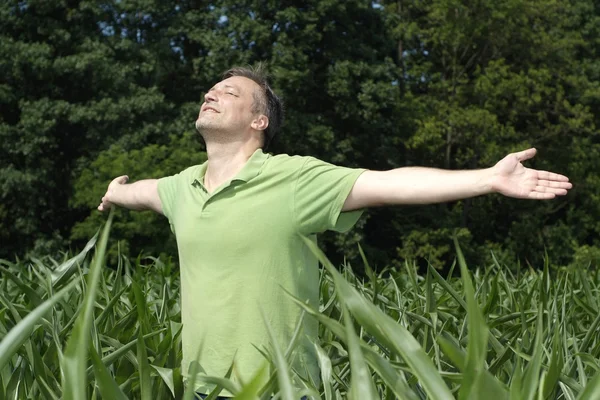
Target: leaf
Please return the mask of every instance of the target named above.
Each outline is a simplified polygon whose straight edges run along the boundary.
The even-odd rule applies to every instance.
[[[169,368],[164,368],[156,366],[151,364],[150,366],[155,370],[162,379],[166,386],[168,387],[172,394],[174,398],[176,397],[174,380],[173,373],[173,369]]]
[[[31,333],[36,325],[48,312],[51,308],[77,285],[77,280],[74,280],[50,298],[37,307],[24,318],[15,325],[0,342],[0,371],[4,368],[11,358],[23,343],[30,338]]]
[[[582,392],[578,395],[577,400],[596,400],[600,398],[600,372],[598,372],[586,386]]]
[[[264,378],[263,378],[267,368],[267,364],[263,364],[255,373],[253,377],[243,386],[236,396],[236,400],[257,400],[262,384]]]
[[[469,399],[476,398],[482,391],[482,387],[485,381],[484,372],[487,369],[485,364],[487,352],[489,330],[483,318],[483,316],[475,297],[475,293],[468,269],[457,239],[454,239],[463,285],[467,306],[467,317],[469,337],[467,348],[467,354],[465,366],[463,373],[463,379],[459,393],[459,399]],[[493,396],[502,396],[497,399],[505,398],[507,393],[502,391],[502,387],[496,384],[496,391]]]
[[[148,361],[148,357],[145,342],[141,330],[138,334],[137,343],[137,349],[138,369],[140,384],[141,400],[152,400],[152,383],[150,373],[150,365]]]
[[[94,236],[89,240],[83,250],[76,256],[70,259],[56,268],[51,274],[51,279],[53,287],[57,287],[59,286],[71,277],[74,273],[78,271],[78,265],[82,263],[86,256],[89,251],[93,248],[96,243],[98,237],[99,229]]]
[[[351,319],[346,308],[342,304],[343,313],[346,329],[346,336],[348,345],[348,349],[350,361],[351,379],[351,390],[349,396],[352,399],[376,399],[378,396],[372,381],[371,376],[360,347],[359,340],[354,330]]]
[[[564,360],[562,350],[560,346],[560,331],[559,327],[555,327],[554,332],[551,359],[546,378],[542,387],[542,398],[547,399],[554,393],[559,381],[560,374],[564,365]]]
[[[458,346],[456,340],[440,335],[437,339],[438,342],[443,351],[458,368],[463,372],[462,376],[464,377],[464,373],[466,371],[467,361],[467,356],[463,349]],[[506,389],[502,383],[488,371],[484,370],[480,378],[481,393],[485,393],[494,399],[505,399],[509,397]],[[464,379],[461,379],[461,387]],[[475,399],[477,395],[473,394]]]
[[[327,355],[323,348],[316,343],[314,344],[317,354],[321,375],[322,384],[324,388],[325,400],[332,400],[333,393],[333,389],[331,384],[332,370],[331,360]]]
[[[270,339],[272,348],[274,352],[274,359],[272,360],[277,370],[277,374],[281,395],[283,399],[292,399],[295,397],[294,390],[291,379],[289,367],[283,353],[279,347],[274,333],[263,310],[261,308],[261,313]]]
[[[93,311],[97,289],[100,279],[110,229],[114,215],[114,208],[112,208],[100,239],[92,265],[90,269],[87,281],[87,288],[80,313],[76,321],[70,338],[67,343],[66,348],[62,362],[63,380],[62,388],[65,400],[77,400],[87,398],[87,377],[86,372],[87,356],[90,340],[90,333],[93,316]]]
[[[104,364],[93,346],[90,346],[90,354],[94,371],[96,378],[96,382],[99,388],[101,394],[104,399],[125,400],[127,399],[127,397],[120,388]]]
[[[395,394],[399,398],[407,400],[417,400],[418,398],[406,382],[401,371],[396,371],[390,362],[378,354],[363,342],[360,342],[361,347],[365,360],[374,371],[379,374],[382,379]],[[320,323],[324,325],[344,342],[347,343],[347,335],[342,324],[320,313],[295,297],[288,292],[286,292],[292,300],[310,315],[316,318]],[[340,351],[344,350],[339,343],[335,342],[338,346]],[[324,371],[321,369],[322,377]],[[325,382],[325,377],[322,381]]]
[[[357,292],[339,273],[318,247],[311,240],[304,238],[305,243],[318,258],[328,271],[332,275],[341,300],[359,323],[372,335],[379,341],[395,351],[410,366],[411,370],[419,380],[427,394],[433,398],[441,400],[450,400],[454,398],[429,357],[423,350],[413,336],[402,326],[388,316]]]

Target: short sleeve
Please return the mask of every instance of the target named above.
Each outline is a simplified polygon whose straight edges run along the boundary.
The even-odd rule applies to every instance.
[[[181,173],[178,174],[162,178],[158,180],[158,193],[161,201],[163,214],[168,218],[173,229],[173,212],[175,208],[175,201],[177,197],[177,194],[181,186],[183,178]]]
[[[350,229],[357,221],[362,214],[363,210],[357,210],[349,212],[341,212],[343,206],[358,177],[366,170],[362,169],[355,169],[337,166],[321,161],[312,157],[306,157],[306,160],[297,175],[293,199],[294,203],[293,212],[301,234],[315,234],[330,230],[344,232]]]

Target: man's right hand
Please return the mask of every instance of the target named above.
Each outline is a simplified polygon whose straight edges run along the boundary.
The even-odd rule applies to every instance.
[[[114,206],[118,206],[133,210],[152,210],[160,214],[163,214],[161,201],[158,192],[158,180],[154,179],[149,179],[137,181],[131,184],[126,184],[130,178],[126,174],[116,178],[111,181],[104,196],[103,196],[97,210],[102,212],[108,210]]]
[[[114,204],[110,201],[115,195],[115,191],[118,190],[118,186],[120,186],[128,182],[129,178],[127,175],[123,175],[116,178],[111,181],[104,196],[102,197],[101,202],[98,207],[98,210],[102,212],[110,209]]]

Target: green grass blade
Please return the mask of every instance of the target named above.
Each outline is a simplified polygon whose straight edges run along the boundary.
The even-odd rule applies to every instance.
[[[217,389],[214,390],[219,390],[222,388],[232,393],[235,398],[241,390],[239,384],[227,378],[223,377],[218,377],[202,375],[196,375],[196,381],[197,381],[214,385]],[[186,389],[186,393],[184,396],[184,400],[192,400],[194,397],[194,390],[191,389],[190,382],[188,379],[188,385]],[[191,371],[193,369],[194,363],[192,363]],[[197,367],[200,364],[196,363]],[[211,394],[213,393],[211,390]]]
[[[378,285],[378,280],[376,275],[372,269],[367,259],[361,246],[358,244],[358,249],[365,268],[365,271],[369,279],[369,282],[371,286],[372,294],[372,300],[373,304],[377,305],[378,301],[379,288]]]
[[[591,289],[587,278],[584,274],[584,270],[579,265],[576,272],[586,297],[587,301],[594,310],[598,313],[597,295],[593,294]]]
[[[71,276],[78,271],[78,265],[82,263],[86,256],[89,251],[93,248],[96,243],[98,236],[99,230],[88,242],[82,251],[76,256],[70,259],[53,270],[51,274],[51,279],[53,287],[57,287],[64,283]],[[109,215],[109,219],[111,218]]]
[[[295,394],[290,375],[289,367],[281,350],[277,341],[274,333],[263,310],[261,308],[261,313],[269,336],[274,353],[274,359],[272,360],[277,369],[277,374],[280,392],[283,399],[294,399]]]
[[[521,400],[522,393],[523,389],[523,378],[522,363],[522,359],[518,357],[515,369],[512,374],[510,385],[510,389],[509,396],[510,400]]]
[[[100,275],[102,271],[104,258],[110,229],[114,215],[114,208],[112,208],[100,239],[92,265],[90,269],[87,281],[87,290],[80,313],[75,324],[70,338],[67,343],[63,359],[62,366],[64,380],[62,385],[64,400],[78,400],[87,398],[87,377],[86,373],[87,355],[89,347],[94,305]]]
[[[263,377],[266,372],[267,364],[264,364],[245,385],[241,388],[240,392],[235,396],[236,400],[254,400],[258,399],[259,392],[262,386]]]
[[[467,358],[465,353],[458,345],[455,341],[451,340],[447,337],[443,336],[438,336],[437,340],[444,353],[457,368],[461,371],[465,371],[466,362]]]
[[[152,400],[152,386],[151,373],[145,341],[143,336],[147,329],[146,304],[144,296],[140,287],[135,281],[132,281],[131,285],[134,295],[138,312],[138,325],[139,329],[137,343],[137,351],[138,369],[140,384],[140,394],[142,400]]]
[[[542,399],[551,398],[555,392],[558,385],[559,377],[564,365],[564,359],[562,350],[560,347],[560,330],[557,326],[554,331],[551,359],[546,378],[542,387]]]
[[[598,372],[586,386],[582,392],[578,395],[577,400],[595,400],[600,399],[600,372]]]
[[[120,388],[100,358],[100,357],[92,345],[90,348],[90,354],[93,367],[96,378],[96,382],[101,394],[104,399],[125,400],[127,399],[127,397]]]
[[[463,380],[459,393],[459,399],[470,399],[480,394],[484,380],[483,379],[483,373],[486,369],[485,363],[487,350],[489,330],[483,318],[483,316],[475,297],[475,292],[465,260],[456,238],[454,238],[458,261],[461,272],[463,287],[465,294],[467,306],[467,317],[469,337],[467,348],[467,356]]]
[[[543,314],[542,305],[540,304],[537,321],[536,332],[533,345],[533,355],[526,368],[523,376],[522,389],[520,399],[527,400],[533,400],[537,391],[540,377],[542,357],[544,351],[542,342],[543,330]]]
[[[106,305],[98,317],[96,318],[95,323],[96,325],[100,325],[108,316],[122,296],[129,287],[130,286],[124,286],[118,293],[114,294],[110,300]]]
[[[480,376],[480,381],[478,384],[481,390],[479,393],[472,393],[471,395],[473,399],[478,399],[481,393],[488,395],[490,399],[499,400],[508,398],[508,391],[504,385],[493,375],[485,369]],[[450,337],[446,337],[447,333],[445,336],[441,335],[436,338],[443,351],[448,357],[463,373],[463,377],[467,367],[467,356],[463,349],[460,348],[457,341]],[[461,382],[465,379],[463,378]]]
[[[434,268],[430,268],[430,272],[435,280],[440,284],[444,290],[452,296],[454,300],[458,302],[461,307],[465,310],[467,310],[467,305],[464,300],[462,296],[450,285],[446,279],[441,276]]]
[[[174,398],[176,398],[175,384],[174,377],[174,373],[173,369],[169,368],[165,368],[154,365],[150,365],[157,373],[161,378],[165,384],[169,389]]]
[[[195,360],[191,363],[188,372],[188,376],[187,385],[184,393],[183,400],[192,400],[195,398],[196,382],[198,380],[201,367],[199,361],[203,346],[204,341],[202,340],[200,343]],[[235,394],[238,392],[230,390],[226,383],[233,383],[227,379],[222,379],[228,382],[222,382],[222,386],[231,391],[231,393]],[[206,381],[210,381],[210,377],[206,377]]]
[[[333,389],[331,384],[332,372],[332,365],[331,360],[328,356],[324,349],[318,344],[314,343],[317,354],[321,375],[322,384],[324,389],[325,400],[333,400]]]
[[[108,367],[123,357],[125,357],[137,344],[137,338],[124,345],[117,341],[111,338],[101,335],[101,341],[105,342],[116,349],[115,351],[103,357],[102,360],[103,364]],[[148,339],[157,335],[165,331],[168,328],[164,328],[164,329],[144,335],[144,339]],[[87,371],[88,377],[92,372],[92,367],[90,366]],[[132,356],[133,359],[137,361],[136,357]],[[137,367],[137,363],[135,366]]]
[[[4,368],[11,358],[24,342],[29,339],[32,331],[37,323],[49,312],[52,307],[76,286],[78,282],[74,280],[54,295],[32,311],[14,326],[0,342],[0,371]]]
[[[13,274],[8,270],[3,269],[0,273],[10,278],[23,292],[28,299],[33,305],[35,307],[39,306],[43,301],[41,297],[30,287],[26,284],[19,278]]]
[[[398,398],[408,400],[418,400],[418,398],[406,382],[400,372],[396,371],[389,361],[379,355],[364,342],[360,342],[361,347],[365,360],[369,365],[382,379]],[[311,316],[312,316],[344,342],[348,342],[344,326],[340,323],[324,315],[287,292],[292,300]],[[331,376],[331,361],[322,348],[315,344],[319,353],[319,357],[324,356],[324,365],[328,366],[325,371],[321,365],[321,371],[323,383],[330,382]],[[327,396],[327,387],[325,389]]]
[[[397,398],[405,400],[419,400],[418,396],[413,391],[409,386],[404,377],[403,373],[394,369],[390,362],[380,355],[378,354],[365,344],[364,344],[362,348],[365,360],[369,365],[382,379],[393,394],[395,394]]]
[[[420,346],[416,339],[402,326],[388,316],[362,296],[343,278],[314,242],[305,237],[305,242],[333,277],[339,295],[354,317],[368,332],[390,348],[396,351],[410,367],[415,376],[419,379],[426,393],[432,398],[440,400],[450,400],[454,398],[429,357]]]
[[[141,400],[152,400],[152,383],[150,373],[150,366],[148,361],[148,357],[145,342],[142,333],[140,332],[137,339],[137,352],[138,368],[140,384]]]
[[[354,399],[376,399],[378,396],[372,381],[370,372],[366,363],[360,346],[359,339],[354,330],[352,321],[347,310],[342,305],[344,318],[346,329],[346,334],[348,345],[348,350],[350,362],[351,376],[351,389],[349,398]]]

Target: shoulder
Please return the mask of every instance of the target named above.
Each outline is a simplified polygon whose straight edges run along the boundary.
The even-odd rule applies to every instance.
[[[190,177],[198,177],[200,172],[203,168],[205,164],[200,164],[192,166],[191,166],[185,169],[179,173],[180,175]]]
[[[159,181],[168,181],[166,180],[175,181],[188,181],[192,183],[194,179],[198,179],[200,177],[202,169],[204,164],[197,165],[191,166],[173,175],[166,176],[159,179]]]
[[[291,156],[287,154],[277,154],[269,157],[263,168],[263,171],[270,175],[289,176],[297,177],[309,171],[340,168],[340,167],[311,156],[305,156],[295,155]]]
[[[267,160],[264,165],[264,171],[269,173],[280,174],[288,174],[296,172],[302,169],[302,168],[311,157],[302,156],[296,155],[291,156],[287,154],[279,154],[275,155],[271,155]]]
[[[266,165],[270,168],[275,168],[279,169],[284,168],[288,168],[293,170],[297,170],[302,168],[308,164],[329,164],[316,158],[312,156],[291,155],[285,154],[279,154],[270,156]]]
[[[262,171],[270,173],[288,175],[293,174],[297,176],[307,173],[318,173],[337,170],[340,171],[348,171],[354,169],[352,168],[336,165],[311,156],[292,156],[285,154],[280,154],[278,155],[270,156]]]

